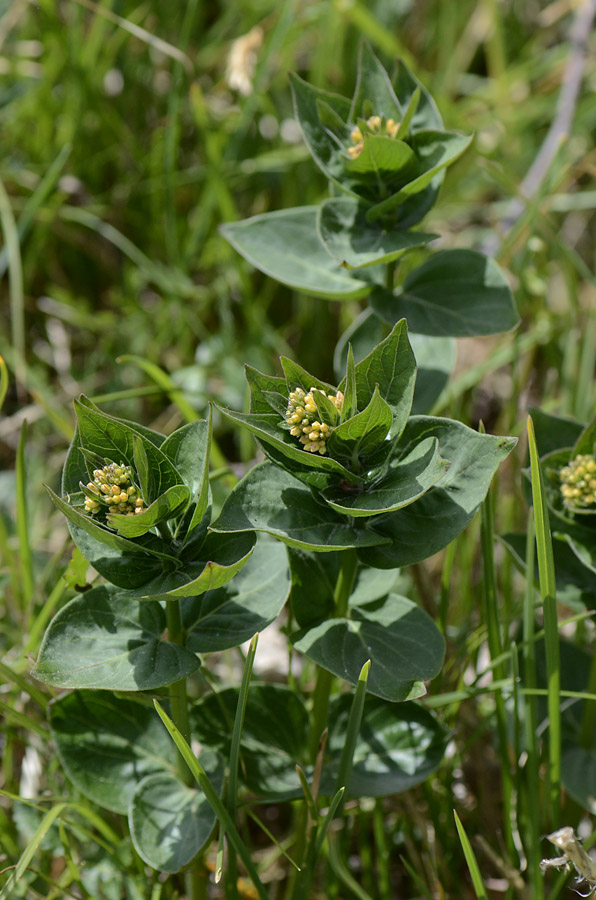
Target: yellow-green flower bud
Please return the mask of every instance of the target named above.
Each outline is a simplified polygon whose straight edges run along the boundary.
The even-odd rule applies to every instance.
[[[316,402],[316,393],[322,394],[333,403],[339,413],[343,406],[343,394],[339,391],[335,393],[326,393],[319,388],[311,387],[307,394],[302,388],[297,388],[289,393],[285,419],[291,435],[298,438],[304,449],[308,452],[326,454],[326,440],[333,431],[333,427],[318,420],[318,410]]]
[[[596,478],[591,477],[596,470],[596,460],[592,454],[578,454],[568,465],[561,468],[559,472],[560,484],[560,491],[564,504],[571,512],[590,511],[596,512]]]

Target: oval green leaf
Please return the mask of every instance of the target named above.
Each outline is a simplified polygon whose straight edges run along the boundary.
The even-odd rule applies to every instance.
[[[197,653],[213,652],[237,646],[263,630],[279,615],[288,597],[290,589],[290,577],[286,549],[282,545],[261,534],[252,555],[233,580],[223,587],[182,601],[182,617],[186,635],[185,647]]]
[[[339,618],[331,619],[311,629],[294,640],[294,647],[319,665],[351,684],[356,685],[363,665],[368,659],[372,661],[366,691],[393,702],[414,699],[423,695],[426,691],[423,681],[434,678],[441,669],[445,650],[444,640],[439,630],[427,613],[410,601],[396,594],[390,594],[382,598],[351,609],[351,619]]]
[[[51,703],[50,710],[50,726],[60,760],[67,776],[84,795],[101,806],[117,813],[126,814],[138,783],[147,775],[164,771],[174,772],[175,760],[169,735],[152,708],[130,700],[117,698],[103,692],[75,691]]]
[[[277,211],[255,216],[240,222],[228,223],[220,227],[222,234],[242,256],[262,272],[291,287],[309,294],[326,298],[343,300],[363,298],[371,291],[371,283],[349,275],[326,250],[318,235],[317,226],[318,207],[314,206]]]
[[[359,268],[393,261],[404,255],[410,249],[424,245],[438,236],[436,235],[406,230],[386,229],[379,223],[370,223],[366,216],[366,207],[349,197],[326,199],[319,208],[318,224],[320,236],[327,250],[339,264],[348,268]]]
[[[495,261],[476,251],[460,249],[437,252],[407,276],[400,295],[377,289],[370,301],[374,311],[387,322],[392,323],[405,316],[412,330],[426,335],[464,337],[494,334],[512,329],[520,322],[510,288],[502,271]]]
[[[142,603],[128,599],[112,586],[99,586],[74,599],[64,606],[53,619],[44,637],[32,674],[41,681],[62,688],[85,688],[105,690],[133,691],[152,690],[189,676],[198,669],[200,664],[195,654],[162,638],[166,628],[166,615],[158,602]]]
[[[437,769],[443,758],[448,738],[448,732],[431,713],[411,701],[396,705],[369,694],[366,698],[347,791],[351,797],[381,797],[399,793],[421,783]],[[329,760],[323,771],[322,791],[330,794],[335,784],[335,772],[345,743],[348,717],[352,700],[351,695],[343,694],[332,699],[329,715],[329,735],[327,749]]]
[[[215,814],[201,790],[187,786],[178,778],[166,772],[146,776],[138,785],[133,795],[129,812],[129,822],[133,843],[141,858],[154,869],[173,874],[190,863],[208,841],[216,821]],[[224,773],[224,761],[217,752],[206,747],[200,754],[199,759],[217,793],[221,793]]]

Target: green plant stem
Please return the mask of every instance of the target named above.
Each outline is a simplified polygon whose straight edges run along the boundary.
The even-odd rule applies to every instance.
[[[386,288],[388,291],[393,292],[394,286],[396,266],[398,264],[394,261],[387,264],[386,269]]]
[[[190,730],[186,689],[186,680],[182,679],[169,686],[169,693],[172,719],[186,741],[190,744]],[[183,646],[183,631],[180,607],[180,602],[177,598],[166,602],[166,611],[169,642]],[[192,784],[192,776],[182,756],[178,752],[178,774],[185,784]]]
[[[170,707],[172,719],[186,742],[190,745],[190,730],[186,684],[186,679],[182,679],[173,683],[169,688]],[[206,900],[208,879],[199,857],[185,876],[186,892],[189,900]],[[182,646],[184,637],[179,599],[166,601],[166,612],[169,641]],[[185,785],[191,786],[193,782],[193,776],[180,751],[176,749],[178,775]]]
[[[309,743],[310,756],[313,761],[315,760],[321,734],[327,725],[328,711],[330,695],[334,677],[332,673],[319,667],[317,673],[317,678],[314,692]],[[356,550],[345,550],[334,593],[334,615],[339,618],[347,616],[348,604],[356,573],[358,561]]]

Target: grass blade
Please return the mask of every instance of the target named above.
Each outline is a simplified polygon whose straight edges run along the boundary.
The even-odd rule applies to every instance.
[[[25,849],[11,875],[0,892],[0,900],[11,897],[8,892],[12,890],[27,869],[38,847],[54,822],[66,807],[66,803],[60,803],[47,812]]]
[[[488,897],[474,852],[458,815],[454,809],[454,817],[458,833],[475,891],[478,900],[488,900]]]
[[[25,318],[22,263],[20,249],[19,236],[9,198],[2,182],[0,180],[0,223],[4,237],[4,241],[8,263],[11,325],[11,337],[15,352],[15,374],[18,386],[24,390],[26,382],[25,343]]]
[[[528,434],[531,470],[532,492],[536,538],[539,584],[543,607],[548,696],[549,738],[549,789],[551,822],[557,824],[559,817],[559,802],[561,767],[560,669],[558,628],[556,602],[556,587],[552,543],[550,532],[549,517],[533,424],[531,416],[528,420]]]

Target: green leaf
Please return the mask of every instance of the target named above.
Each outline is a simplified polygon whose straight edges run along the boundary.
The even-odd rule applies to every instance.
[[[144,446],[142,438],[137,435],[133,435],[133,453],[134,463],[138,479],[141,495],[147,503],[150,503],[151,480],[149,474],[149,461]]]
[[[430,411],[446,385],[455,366],[456,358],[456,347],[455,340],[451,337],[435,337],[413,333],[409,331],[409,337],[410,343],[416,359],[417,367],[417,375],[411,415],[426,414]]]
[[[441,171],[456,161],[470,145],[474,137],[443,131],[421,131],[410,136],[409,141],[417,159],[417,166],[407,170],[409,180],[395,193],[373,206],[368,213],[368,217],[371,222],[384,218],[410,198],[426,189]]]
[[[128,591],[128,596],[140,599],[154,599],[169,600],[198,595],[218,588],[228,583],[244,565],[250,557],[256,539],[253,534],[243,534],[241,538],[208,534],[200,548],[198,560],[193,557],[186,562],[182,559],[182,567],[176,571],[164,571],[135,590]]]
[[[428,413],[443,390],[454,368],[456,359],[455,339],[448,337],[434,337],[413,333],[409,329],[408,338],[416,359],[417,371],[413,404],[411,414],[415,415]],[[348,342],[353,344],[355,361],[363,360],[386,335],[387,327],[383,321],[369,306],[342,335],[336,347],[334,358],[334,369],[339,380],[345,370]]]
[[[355,686],[362,667],[369,658],[372,662],[367,687],[369,692],[392,702],[414,699],[427,693],[423,681],[434,678],[441,669],[445,648],[443,637],[428,614],[410,601],[396,594],[390,594],[385,597],[358,607],[351,607],[351,618],[333,618],[314,627],[294,640],[294,647],[314,661],[318,665]]]
[[[384,540],[364,527],[358,528],[346,523],[346,519],[316,501],[308,488],[285,471],[265,461],[254,467],[233,490],[223,506],[220,516],[211,527],[216,532],[240,532],[249,530],[264,531],[278,538],[290,546],[301,549],[322,551],[341,550],[353,547],[367,547]]]
[[[41,681],[62,688],[89,688],[104,690],[132,691],[151,690],[184,678],[196,671],[200,664],[195,654],[162,638],[166,627],[165,613],[158,602],[142,603],[128,599],[112,586],[100,586],[69,602],[54,617],[44,637],[32,674]]]
[[[419,85],[411,96],[403,117],[400,123],[399,132],[399,137],[403,142],[408,136],[414,117],[416,114],[421,97],[421,88]]]
[[[133,796],[129,814],[130,831],[135,848],[143,860],[151,867],[162,872],[174,873],[190,863],[208,841],[216,821],[216,816],[202,791],[196,788],[187,787],[180,779],[166,772],[148,775],[139,783]],[[220,755],[209,747],[201,752],[199,759],[217,793],[221,793],[223,785],[224,763]]]
[[[328,452],[335,457],[343,458],[353,462],[353,468],[357,468],[357,461],[373,453],[385,440],[392,425],[393,415],[391,407],[381,398],[378,385],[376,385],[368,406],[361,412],[336,427],[327,441]]]
[[[189,489],[191,493],[191,502],[197,502],[208,470],[209,442],[209,420],[198,420],[177,429],[165,440],[161,447],[162,452],[167,456],[175,467],[183,482]]]
[[[402,141],[394,139],[388,136],[368,134],[364,133],[362,148],[358,156],[346,159],[346,171],[355,178],[372,175],[376,176],[377,181],[390,183],[395,177],[407,178],[409,173],[416,171],[416,159],[413,151],[409,145]]]
[[[347,344],[346,373],[343,383],[344,387],[344,399],[341,412],[340,421],[342,424],[347,420],[353,417],[357,411],[357,389],[356,385],[354,355],[351,344]]]
[[[400,121],[403,115],[403,110],[396,96],[388,74],[366,41],[362,41],[359,52],[356,87],[349,114],[350,121],[355,122],[358,117],[368,118],[371,114],[366,110],[366,100],[372,105],[372,114]]]
[[[325,490],[322,495],[332,508],[341,513],[353,516],[369,516],[389,513],[406,507],[418,500],[443,477],[449,466],[449,462],[440,457],[437,438],[430,438],[419,443],[404,457],[397,462],[381,480],[363,492],[349,494],[337,487]]]
[[[391,262],[402,256],[412,248],[424,245],[439,236],[433,234],[386,228],[379,222],[369,223],[366,214],[367,208],[351,197],[339,197],[326,200],[320,205],[318,223],[319,232],[326,249],[340,265],[350,268],[356,268]]]
[[[418,416],[410,419],[399,443],[405,448],[412,448],[428,437],[438,437],[441,457],[450,461],[450,468],[439,483],[412,505],[374,521],[374,529],[392,540],[391,546],[368,549],[363,558],[366,564],[381,568],[403,567],[427,558],[446,546],[467,526],[483,501],[495,471],[517,443],[515,438],[499,437],[478,433],[458,422],[441,418]]]
[[[443,130],[443,124],[440,114],[432,97],[427,90],[409,70],[402,60],[398,60],[397,71],[393,81],[393,87],[399,102],[404,109],[408,109],[416,92],[420,90],[420,99],[411,123],[410,132],[425,130]]]
[[[185,647],[198,653],[213,652],[238,646],[258,632],[262,632],[280,613],[288,597],[290,589],[290,578],[286,550],[283,545],[261,536],[251,557],[233,580],[223,587],[203,594],[199,597],[190,597],[182,601],[182,616],[186,637]]]
[[[362,721],[354,753],[348,791],[351,797],[380,797],[400,793],[422,782],[436,770],[442,761],[449,736],[447,731],[432,714],[413,702],[406,702],[396,705],[368,694],[365,700]],[[335,781],[334,775],[345,741],[351,698],[348,693],[332,698],[329,715],[329,736],[327,746],[328,762],[323,771],[322,790],[326,794],[332,791]]]
[[[282,800],[301,796],[302,792],[295,764],[304,760],[307,754],[308,714],[300,697],[288,687],[280,685],[252,683],[249,689],[241,741],[241,759],[240,776],[248,788],[263,799]],[[193,730],[199,740],[208,746],[217,748],[229,759],[232,730],[239,695],[238,688],[230,688],[205,696],[195,706],[192,714]]]
[[[138,783],[147,775],[164,771],[174,772],[175,760],[169,738],[153,709],[132,700],[118,698],[102,692],[90,691],[75,691],[52,702],[50,706],[50,726],[60,760],[68,778],[88,798],[103,807],[117,813],[126,814]]]
[[[220,227],[221,233],[240,254],[259,270],[284,284],[311,295],[340,300],[358,299],[367,295],[372,288],[369,282],[359,279],[342,269],[326,250],[318,235],[317,226],[318,206],[309,206],[258,215],[240,222],[228,223]]]
[[[573,744],[567,744],[563,749],[561,762],[562,780],[564,788],[573,799],[592,814],[596,813],[596,749],[592,746],[586,748]]]
[[[391,436],[395,438],[401,434],[411,409],[416,376],[416,362],[408,338],[406,321],[402,320],[395,325],[390,334],[356,365],[355,371],[359,409],[364,409],[370,401],[378,384],[380,391],[380,395],[391,407],[394,417]]]
[[[72,551],[71,557],[67,569],[62,575],[68,589],[73,590],[86,590],[88,586],[87,583],[87,572],[90,565],[79,549],[76,545]]]
[[[344,173],[344,165],[345,149],[341,147],[335,134],[329,132],[327,125],[328,115],[323,114],[325,121],[321,122],[321,105],[324,104],[334,112],[337,117],[347,122],[349,118],[351,103],[345,98],[314,87],[303,80],[294,73],[289,73],[294,103],[295,116],[300,125],[304,138],[310,152],[318,166],[328,178],[338,183]]]
[[[594,449],[596,442],[596,416],[592,421],[587,424],[577,439],[573,447],[571,459],[580,454],[586,454],[590,455],[594,454]]]
[[[331,392],[335,393],[336,388],[332,385],[322,381],[313,376],[297,363],[287,357],[281,356],[280,361],[285,376],[287,387],[291,390],[298,386],[308,393],[313,387],[326,392]]]
[[[407,276],[400,294],[393,294],[378,288],[370,299],[374,311],[390,324],[405,316],[411,329],[420,333],[439,336],[448,335],[459,337],[494,334],[514,328],[519,322],[517,311],[506,279],[496,262],[475,251],[467,250],[450,250],[437,252]]]
[[[127,419],[116,416],[111,416],[115,421],[129,428],[131,428],[155,446],[159,448],[165,439],[164,435],[138,423]],[[101,414],[103,412],[89,398],[84,395],[80,395],[78,399],[82,405]],[[119,360],[124,359],[133,359],[133,357],[120,357]],[[134,357],[135,360],[140,358]]]
[[[132,515],[116,514],[107,514],[107,520],[109,525],[117,530],[120,535],[130,538],[141,536],[160,523],[171,519],[182,513],[188,504],[190,496],[190,490],[184,485],[175,485],[164,492],[149,506],[140,513]]]
[[[583,431],[584,426],[575,420],[554,415],[530,406],[529,411],[534,425],[538,450],[541,457],[554,451],[573,447]]]
[[[138,588],[163,570],[164,562],[163,557],[143,552],[143,542],[148,541],[163,545],[157,537],[146,535],[135,540],[136,553],[132,554],[109,546],[94,538],[86,531],[69,522],[69,530],[73,540],[93,568],[114,585],[126,590]],[[172,567],[177,566],[177,560],[168,558],[164,565]]]
[[[341,562],[341,553],[327,553],[323,555],[293,548],[288,548],[288,557],[290,565],[291,581],[290,604],[293,617],[300,628],[310,627],[331,615],[334,608],[334,593]]]
[[[264,395],[268,393],[279,393],[283,394],[287,393],[287,386],[285,378],[267,375],[248,365],[245,365],[245,376],[251,390],[250,413],[271,415],[271,405]]]

